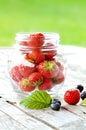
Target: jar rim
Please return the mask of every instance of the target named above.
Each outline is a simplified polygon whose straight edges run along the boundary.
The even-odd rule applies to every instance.
[[[59,33],[53,32],[18,32],[17,31],[15,40],[18,41],[22,41],[24,39],[26,41],[28,40],[26,39],[28,35],[29,36],[31,34],[39,33],[43,33],[44,36],[46,36],[46,40],[49,38],[57,38],[55,39],[60,40],[60,36]]]

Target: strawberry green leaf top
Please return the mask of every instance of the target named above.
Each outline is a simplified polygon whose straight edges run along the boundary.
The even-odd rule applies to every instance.
[[[42,62],[37,66],[39,67],[37,67],[39,72],[46,78],[54,78],[56,75],[57,77],[57,75],[59,72],[59,68],[54,61],[46,61],[46,60]]]
[[[49,107],[51,102],[51,96],[45,91],[41,90],[37,90],[33,92],[32,93],[32,94],[24,99],[20,101],[20,105],[22,105],[27,108],[34,109],[41,109]]]
[[[53,71],[53,70],[55,66],[55,65],[53,62],[49,61],[45,61],[44,64],[44,70],[46,71],[51,70],[49,71]]]
[[[29,80],[32,85],[36,87],[43,83],[43,76],[38,72],[33,72],[33,73],[29,75]]]

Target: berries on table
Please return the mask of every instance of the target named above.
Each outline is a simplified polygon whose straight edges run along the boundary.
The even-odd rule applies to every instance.
[[[71,105],[75,105],[79,102],[80,98],[80,91],[77,89],[70,89],[66,91],[64,95],[64,101]]]
[[[60,108],[60,104],[58,103],[53,103],[50,105],[51,109],[55,110],[59,110]]]
[[[52,99],[51,103],[59,103],[61,106],[61,101],[57,99],[53,98],[55,99]]]
[[[86,91],[83,91],[81,94],[81,98],[83,101],[86,97]]]
[[[81,84],[77,85],[76,89],[77,88],[80,92],[82,92],[84,88]]]
[[[61,107],[61,101],[60,101],[57,99],[52,99],[51,104],[50,105],[51,109],[59,111]]]

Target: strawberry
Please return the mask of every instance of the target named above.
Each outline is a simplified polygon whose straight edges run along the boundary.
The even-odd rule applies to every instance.
[[[77,89],[70,89],[66,91],[64,95],[64,98],[65,102],[66,102],[71,105],[75,105],[79,102],[80,98],[80,91]]]
[[[16,37],[18,39],[16,39],[19,45],[22,46],[20,45],[24,46],[28,46],[27,37],[25,34],[20,35],[22,36]]]
[[[37,66],[39,72],[46,78],[53,78],[59,73],[59,69],[57,65],[56,66],[55,62],[51,61],[46,61],[46,60],[42,62]]]
[[[35,62],[37,64],[38,64],[43,61],[45,60],[45,58],[44,54],[40,51],[31,51],[33,52],[29,53],[29,58]]]
[[[40,47],[44,44],[44,35],[41,33],[37,33],[35,34],[30,34],[30,36],[28,36],[28,45],[32,47],[37,47],[35,48]]]
[[[62,83],[65,79],[64,75],[62,71],[59,71],[58,75],[52,79],[54,83],[58,84]]]
[[[28,78],[23,78],[19,83],[20,89],[25,92],[30,92],[34,90],[35,88],[35,87],[31,85]]]
[[[20,72],[19,67],[20,66],[13,66],[10,70],[9,75],[10,73],[11,78],[16,82],[19,82],[23,77]]]
[[[43,83],[43,76],[38,72],[34,72],[29,75],[29,80],[32,85],[36,87]]]
[[[22,41],[18,44],[25,46],[28,46],[28,42],[26,41]]]
[[[25,60],[27,60],[27,61],[32,63],[35,64],[35,61],[32,59],[30,59],[29,54],[30,53],[26,53],[24,56]]]
[[[55,55],[57,54],[56,50],[47,50],[45,53],[45,59],[48,60],[52,60]]]
[[[55,46],[53,43],[47,43],[42,47],[46,49],[47,48],[51,49],[56,47]]]
[[[33,66],[30,65],[31,66],[28,65],[20,64],[19,69],[20,72],[23,77],[24,78],[28,77],[31,73],[35,71],[35,65],[31,63]],[[27,63],[29,64],[29,62]]]
[[[38,87],[39,90],[50,90],[52,87],[52,80],[50,79],[44,79],[44,82],[40,85]]]
[[[57,53],[56,47],[51,43],[46,43],[44,47],[43,45],[44,52],[43,52],[45,56],[45,59],[48,60],[52,60],[53,58]]]
[[[55,62],[61,71],[65,70],[64,69],[64,67],[62,63],[58,61],[55,61]]]
[[[24,57],[26,60],[31,59],[29,57],[29,53],[26,53],[24,56]]]

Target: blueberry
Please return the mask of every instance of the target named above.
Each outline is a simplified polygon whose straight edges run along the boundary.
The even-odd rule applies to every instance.
[[[83,101],[86,97],[86,91],[83,91],[81,94],[81,98]]]
[[[51,109],[59,111],[57,110],[59,110],[61,105],[60,104],[56,102],[57,103],[51,103],[50,105]]]
[[[52,99],[51,103],[59,103],[61,107],[61,101],[60,101],[57,99]]]
[[[79,86],[78,84],[76,88],[81,92],[83,91],[84,87],[80,84]]]

